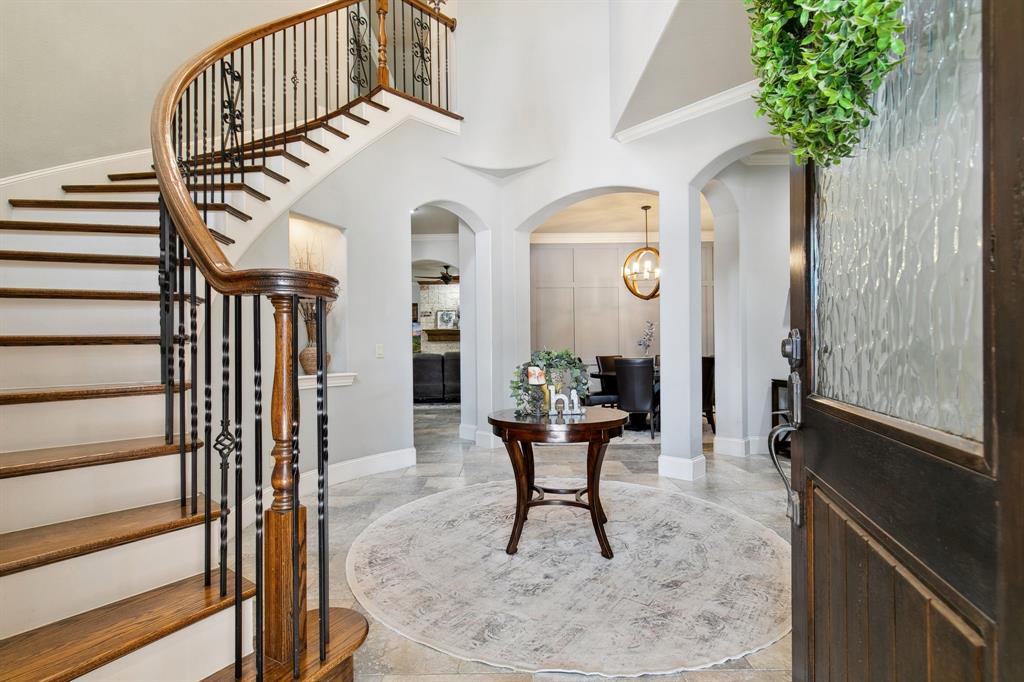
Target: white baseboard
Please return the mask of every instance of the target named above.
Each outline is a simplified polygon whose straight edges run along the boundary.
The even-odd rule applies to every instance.
[[[105,166],[126,160],[134,162],[143,159],[151,158],[151,152],[148,148],[94,158],[26,172],[6,177],[0,178],[0,189],[20,183],[70,172],[78,171],[95,166]]]
[[[460,424],[459,429],[459,438],[463,440],[475,441],[476,439],[477,430],[475,425],[467,424]]]
[[[767,436],[755,436],[747,439],[748,443],[747,449],[749,454],[754,455],[764,455],[769,454],[768,444],[768,440]]]
[[[713,453],[718,454],[732,456],[736,456],[759,455],[768,454],[768,440],[766,436],[755,436],[744,438],[736,438],[715,436],[713,444]]]
[[[416,465],[416,448],[406,448],[333,463],[328,466],[328,481],[331,485],[374,474],[405,468]],[[299,497],[315,493],[317,484],[316,469],[300,473],[299,486]],[[247,526],[255,521],[255,494],[242,501],[242,525]],[[263,494],[264,509],[268,507],[272,499],[273,491],[271,487],[265,487]]]
[[[485,448],[498,448],[502,446],[502,441],[491,432],[481,430],[476,432],[475,440],[478,447]]]
[[[734,456],[744,456],[748,454],[748,443],[746,438],[740,438],[720,436],[715,435],[713,442],[713,453]]]
[[[658,472],[660,476],[690,481],[694,481],[704,477],[706,473],[706,461],[704,455],[699,455],[693,458],[689,458],[660,455],[658,459]]]

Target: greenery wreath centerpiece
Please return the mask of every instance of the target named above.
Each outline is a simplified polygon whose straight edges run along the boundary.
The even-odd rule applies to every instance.
[[[544,394],[543,386],[530,383],[530,368],[537,368],[543,372],[544,382],[549,386],[553,386],[556,393],[569,394],[572,389],[576,390],[582,403],[589,393],[589,377],[584,363],[569,350],[553,351],[544,350],[533,352],[529,360],[516,368],[510,383],[511,396],[515,402],[517,415],[539,415],[543,412]]]
[[[905,28],[900,19],[903,0],[746,0],[752,33],[752,59],[761,90],[754,98],[758,105],[758,114],[768,116],[774,134],[788,138],[799,164],[809,159],[822,166],[835,164],[852,153],[861,132],[875,112],[868,101],[885,77],[901,60],[906,47],[900,37]]]

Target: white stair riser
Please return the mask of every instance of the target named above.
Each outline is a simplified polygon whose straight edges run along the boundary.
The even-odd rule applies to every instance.
[[[0,578],[0,602],[4,605],[0,615],[0,638],[4,638],[200,573],[203,569],[204,528],[202,524],[1,577]]]
[[[120,265],[19,261],[1,261],[0,266],[0,286],[7,287],[42,288],[82,286],[75,283],[87,282],[90,289],[145,291],[156,291],[159,285],[157,265]],[[188,274],[186,269],[186,284],[188,280]]]
[[[63,199],[97,201],[123,201],[154,202],[159,200],[159,192],[105,192],[82,192],[64,193],[59,197]],[[249,196],[244,192],[236,190],[225,191],[223,201],[220,189],[212,190],[205,192],[198,192],[197,197],[200,202],[227,203],[243,211],[246,200]],[[240,174],[235,175],[235,182],[241,182]],[[230,183],[230,176],[226,176],[226,181]]]
[[[151,395],[0,406],[0,423],[4,423],[3,434],[0,438],[0,451],[15,451],[159,435],[164,433],[164,395]],[[188,419],[188,403],[185,412]]]
[[[84,233],[74,232],[27,231],[17,230],[0,230],[0,249],[27,251],[52,251],[82,253],[113,253],[127,255],[159,256],[159,242],[157,236]],[[68,222],[83,222],[80,220],[72,220]]]
[[[179,682],[183,680],[200,680],[232,664],[234,660],[234,611],[230,607],[150,644],[77,679],[81,681],[94,682]],[[242,603],[242,633],[243,657],[253,652],[253,598]]]
[[[11,478],[0,479],[0,534],[8,532],[122,510],[153,503],[177,499],[180,493],[179,454],[172,454],[153,458]],[[203,454],[200,449],[198,461],[202,467]],[[186,462],[189,463],[190,452],[186,451]]]
[[[159,222],[159,215],[157,210],[124,210],[49,208],[19,208],[12,209],[10,218],[14,220],[22,220],[124,225],[134,225],[157,226]],[[237,219],[229,217],[222,211],[212,211],[208,213],[207,226],[224,232],[229,224],[238,223]]]
[[[24,299],[0,299],[0,322],[5,335],[51,334],[159,334],[159,301]]]
[[[159,346],[154,344],[138,345],[54,346],[0,347],[0,388],[22,388],[107,383],[152,382],[160,380],[161,364]],[[189,358],[186,346],[186,364]]]

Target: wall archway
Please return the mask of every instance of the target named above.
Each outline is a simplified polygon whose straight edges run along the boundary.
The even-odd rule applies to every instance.
[[[420,203],[415,209],[428,206],[443,209],[458,218],[459,227],[456,265],[460,274],[461,336],[460,340],[461,378],[460,438],[489,446],[493,445],[491,435],[486,425],[486,418],[494,409],[494,356],[492,340],[495,336],[493,309],[492,245],[490,228],[477,212],[460,202],[442,199]]]
[[[706,197],[715,217],[714,253],[717,429],[714,441],[714,453],[733,455],[761,454],[765,449],[768,402],[768,378],[777,374],[772,372],[777,328],[775,320],[765,322],[765,300],[772,302],[770,313],[777,316],[775,308],[788,292],[788,196],[785,173],[777,166],[786,162],[781,157],[777,163],[743,165],[737,162],[759,152],[785,152],[777,138],[764,137],[732,148],[715,157],[694,175],[690,189],[700,190]],[[775,190],[767,193],[764,188],[770,185]]]

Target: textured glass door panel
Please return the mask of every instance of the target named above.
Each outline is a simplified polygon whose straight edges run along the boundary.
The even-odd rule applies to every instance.
[[[980,441],[982,436],[982,217],[981,132],[982,128],[980,2],[965,0],[909,0],[904,7],[906,60],[888,77],[872,101],[878,114],[864,132],[855,156],[834,167],[817,170],[813,248],[814,391],[819,395]]]

